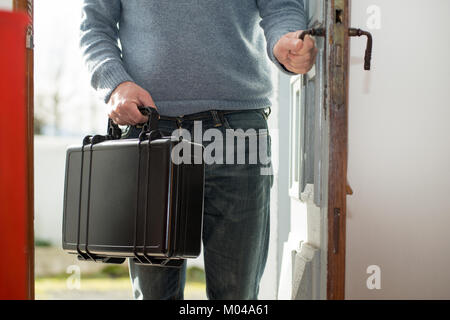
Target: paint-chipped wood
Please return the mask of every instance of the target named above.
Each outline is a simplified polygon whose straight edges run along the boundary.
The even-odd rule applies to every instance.
[[[328,254],[327,299],[345,299],[345,263],[346,241],[345,237],[346,227],[347,168],[348,140],[348,64],[349,60],[348,41],[349,13],[348,0],[331,0],[329,4],[328,41],[329,58],[328,62],[329,82],[329,90],[327,98],[327,103],[329,107],[329,160],[328,183]]]

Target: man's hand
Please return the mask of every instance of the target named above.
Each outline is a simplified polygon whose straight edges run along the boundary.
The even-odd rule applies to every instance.
[[[109,116],[117,125],[134,125],[147,122],[148,121],[148,117],[141,114],[138,108],[143,106],[156,108],[153,100],[150,94],[144,89],[132,82],[123,82],[113,92],[109,100],[108,105],[111,109]]]
[[[275,45],[273,51],[274,55],[281,64],[288,70],[294,73],[301,74],[305,74],[311,69],[314,64],[318,50],[315,46],[315,41],[307,34],[304,41],[300,40],[299,37],[303,30],[300,31],[292,32],[285,34]]]

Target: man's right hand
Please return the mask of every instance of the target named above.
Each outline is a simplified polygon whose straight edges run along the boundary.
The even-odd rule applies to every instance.
[[[113,121],[115,123],[119,125],[135,125],[147,122],[149,117],[143,115],[137,108],[143,106],[156,108],[155,104],[149,92],[132,82],[123,82],[114,90],[108,102],[108,105],[111,109],[109,116]]]

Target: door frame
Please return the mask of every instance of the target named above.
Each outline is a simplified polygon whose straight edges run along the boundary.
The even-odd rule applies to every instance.
[[[328,65],[326,105],[328,109],[329,122],[328,194],[328,216],[327,285],[327,300],[338,300],[345,299],[345,264],[346,242],[346,210],[347,182],[348,140],[348,93],[349,47],[349,37],[348,33],[350,17],[349,0],[329,0],[328,4],[327,35]]]
[[[25,76],[26,90],[25,95],[27,111],[27,143],[26,147],[27,153],[27,177],[28,181],[27,200],[28,207],[27,218],[28,223],[27,226],[27,271],[28,278],[26,282],[27,286],[26,290],[28,294],[28,299],[32,300],[35,298],[34,255],[34,46],[33,42],[34,32],[34,21],[33,17],[34,5],[33,0],[12,0],[12,5],[13,11],[25,12],[28,16],[30,22],[27,28],[26,43],[26,72]]]

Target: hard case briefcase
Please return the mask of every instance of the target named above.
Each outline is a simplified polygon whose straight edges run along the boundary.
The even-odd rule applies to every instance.
[[[139,139],[120,140],[122,130],[109,119],[108,126],[108,135],[86,136],[82,145],[68,148],[66,158],[65,187],[63,221],[63,250],[78,255],[79,259],[110,263],[122,263],[127,258],[133,258],[137,263],[161,266],[181,266],[185,258],[196,258],[200,253],[203,216],[204,173],[203,146],[171,136],[163,136],[158,129],[158,114],[154,108],[142,108],[141,111],[149,116],[149,122],[143,126]],[[190,161],[178,163],[172,159],[175,146],[191,151]]]

